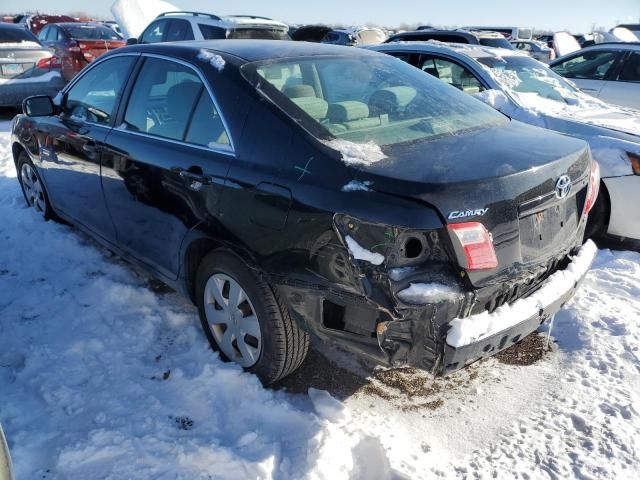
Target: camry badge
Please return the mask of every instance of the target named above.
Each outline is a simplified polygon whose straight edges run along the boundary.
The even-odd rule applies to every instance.
[[[571,178],[567,175],[561,175],[558,180],[555,187],[555,194],[557,198],[562,199],[566,197],[570,192],[572,187]]]

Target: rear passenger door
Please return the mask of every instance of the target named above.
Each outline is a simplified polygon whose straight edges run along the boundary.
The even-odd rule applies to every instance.
[[[640,52],[629,52],[622,62],[617,74],[614,80],[605,82],[600,93],[600,99],[606,102],[622,106],[640,109]]]
[[[108,136],[103,157],[102,181],[106,201],[115,225],[119,246],[169,279],[177,279],[180,263],[180,249],[187,232],[205,220],[216,220],[219,213],[222,190],[230,162],[234,155],[221,115],[207,87],[195,68],[186,63],[155,57],[145,57],[134,81],[128,87],[128,100],[118,115],[118,126]]]

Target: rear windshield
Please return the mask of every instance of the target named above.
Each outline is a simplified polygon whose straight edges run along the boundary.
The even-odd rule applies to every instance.
[[[509,120],[483,103],[395,58],[360,55],[356,57],[333,57],[327,56],[248,64],[243,67],[243,75],[261,92],[310,133],[323,140],[340,139],[356,143],[374,143],[382,146],[452,135],[466,130],[501,125]]]
[[[77,26],[69,26],[65,27],[65,31],[73,38],[77,39],[94,40],[121,40],[122,38],[112,29],[106,26],[94,25],[81,25]]]
[[[498,37],[494,38],[480,38],[479,41],[481,45],[489,47],[503,48],[507,49],[512,50],[514,49],[513,45],[503,37],[501,38]]]
[[[239,28],[237,29],[230,30],[227,36],[228,39],[254,39],[277,40],[290,40],[289,35],[284,31],[279,29],[259,28]]]
[[[34,46],[40,46],[40,44],[36,37],[30,32],[25,29],[19,28],[11,27],[9,28],[0,28],[0,44],[4,43],[7,44],[17,44],[24,43],[26,47],[31,44],[36,44]]]

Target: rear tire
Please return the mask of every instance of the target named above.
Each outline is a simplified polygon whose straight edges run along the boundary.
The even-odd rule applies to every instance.
[[[37,210],[43,216],[44,220],[56,219],[56,216],[51,207],[45,187],[34,165],[25,151],[20,151],[16,164],[17,168],[18,178],[25,200],[28,206]]]
[[[201,263],[196,276],[196,302],[203,329],[212,348],[219,352],[222,360],[238,362],[244,369],[257,375],[265,386],[289,375],[299,367],[307,355],[309,344],[309,336],[291,318],[287,307],[276,291],[257,273],[236,255],[229,251],[219,250],[208,255]]]

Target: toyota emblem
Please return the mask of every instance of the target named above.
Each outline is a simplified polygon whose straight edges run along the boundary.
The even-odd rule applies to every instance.
[[[562,175],[558,180],[556,184],[555,190],[555,194],[557,198],[562,199],[566,197],[570,192],[572,187],[571,178],[567,175]]]

